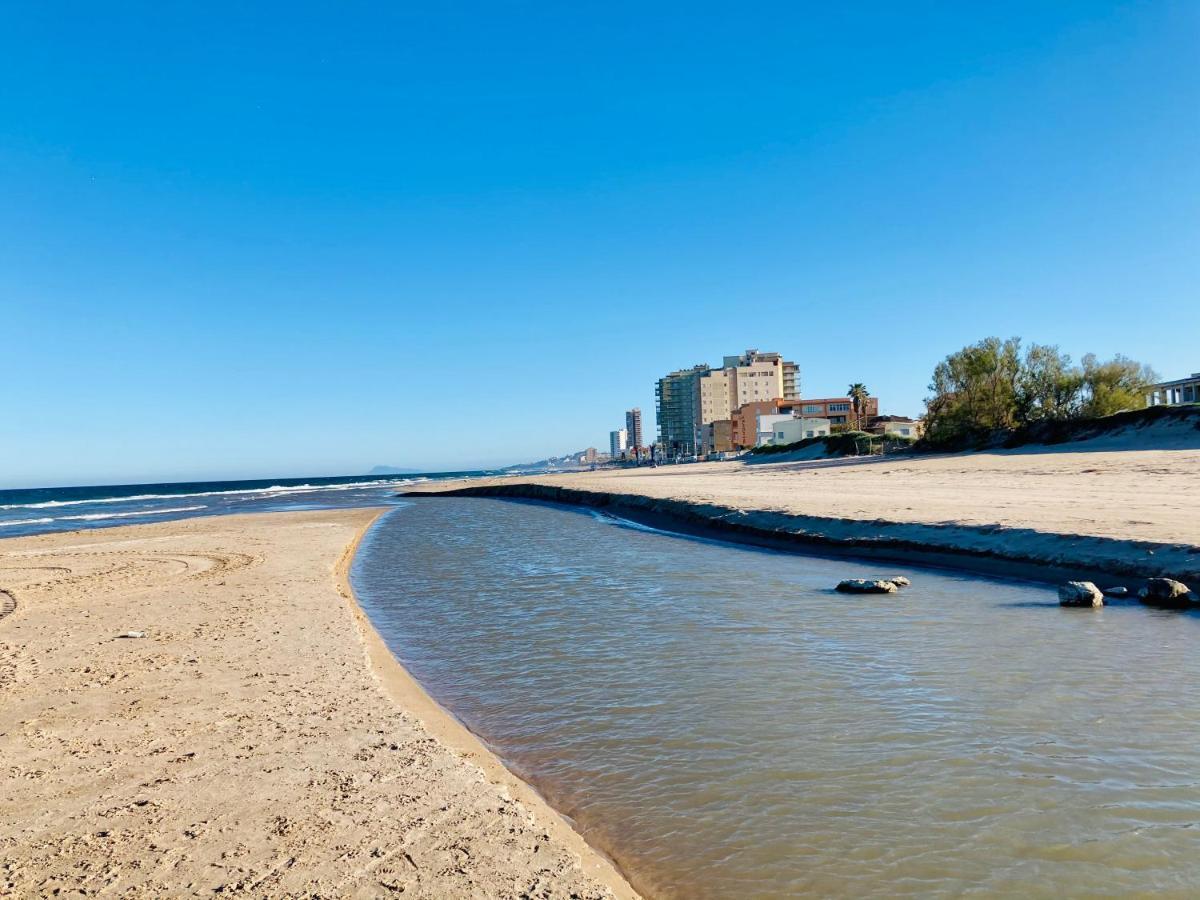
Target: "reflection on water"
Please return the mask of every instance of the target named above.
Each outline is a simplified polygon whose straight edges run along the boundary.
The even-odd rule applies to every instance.
[[[1197,726],[1200,618],[1124,604],[1097,610],[1060,610],[1052,589],[924,570],[906,570],[914,584],[898,596],[848,597],[829,590],[840,578],[893,574],[892,567],[780,554],[634,529],[593,513],[496,500],[431,498],[395,511],[373,531],[356,563],[354,581],[367,612],[395,652],[436,698],[482,736],[653,896],[696,897],[1003,895],[1045,896],[1200,891],[1200,730]]]

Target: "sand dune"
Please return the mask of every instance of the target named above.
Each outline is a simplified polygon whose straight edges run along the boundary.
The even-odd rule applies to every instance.
[[[462,729],[432,704],[393,660],[338,586],[335,564],[376,513],[367,509],[209,518],[1,541],[0,588],[14,597],[13,611],[0,619],[0,895],[109,894],[132,896],[239,894],[254,896],[587,897],[634,896],[614,869]]]

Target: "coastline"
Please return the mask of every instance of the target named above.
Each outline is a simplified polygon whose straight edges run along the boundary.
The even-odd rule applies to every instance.
[[[0,887],[15,894],[120,890],[130,895],[201,894],[217,891],[273,896],[338,895],[616,897],[638,897],[615,867],[427,693],[388,650],[360,607],[349,583],[349,569],[377,508],[232,515],[0,540],[0,588],[16,598],[16,611],[0,620],[0,754],[6,759],[0,820]]]
[[[382,691],[398,705],[416,716],[430,735],[462,758],[479,767],[493,784],[502,785],[517,801],[541,810],[549,819],[547,825],[552,837],[561,842],[578,857],[582,871],[610,890],[618,900],[636,900],[640,898],[617,863],[591,844],[530,784],[514,774],[480,738],[433,698],[388,647],[361,606],[350,582],[350,571],[361,544],[372,526],[389,511],[378,513],[360,532],[335,565],[334,573],[339,592],[349,605],[359,631],[367,664],[379,682]]]
[[[1189,466],[1200,466],[1200,450],[1173,451],[1035,452],[765,464],[719,463],[440,483],[409,488],[402,497],[473,496],[549,502],[605,509],[620,515],[677,530],[778,549],[914,563],[1038,581],[1132,579],[1159,576],[1200,583],[1200,533],[1192,520],[1200,498],[1200,487],[1189,482]],[[1038,504],[1038,494],[1045,494],[1051,502]],[[1108,510],[1115,521],[1102,520]]]

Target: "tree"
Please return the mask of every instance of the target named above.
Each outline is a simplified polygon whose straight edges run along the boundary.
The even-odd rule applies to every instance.
[[[926,431],[935,442],[974,435],[981,436],[996,430],[1016,427],[1018,411],[1018,380],[1021,372],[1020,339],[1015,337],[1004,341],[996,337],[990,337],[950,355],[936,366],[930,388],[933,396],[927,399]]]
[[[1017,383],[1017,422],[1022,425],[1043,420],[1062,420],[1077,417],[1080,409],[1080,397],[1083,385],[1083,372],[1072,365],[1070,356],[1064,354],[1055,346],[1032,344],[1026,352]]]
[[[870,395],[869,391],[863,383],[852,383],[848,389],[848,396],[851,401],[852,409],[855,421],[855,426],[857,430],[862,430],[862,420],[865,413],[867,399]]]
[[[1082,414],[1087,417],[1096,417],[1110,415],[1125,410],[1143,407],[1150,385],[1160,380],[1152,368],[1120,355],[1107,362],[1099,362],[1094,354],[1087,354],[1082,361]]]
[[[927,400],[926,439],[933,444],[963,445],[987,439],[997,432],[1009,431],[1043,421],[1063,421],[1100,417],[1143,406],[1149,386],[1158,379],[1149,367],[1121,356],[1101,363],[1092,353],[1084,357],[1080,368],[1055,346],[1031,344],[1022,357],[1019,337],[1003,341],[993,336],[950,355],[936,366],[930,387],[931,395]]]

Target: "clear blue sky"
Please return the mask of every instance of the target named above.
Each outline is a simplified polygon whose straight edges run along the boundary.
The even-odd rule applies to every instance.
[[[1198,3],[1008,2],[1004,3],[556,4],[8,4],[0,37],[0,486],[359,472],[377,463],[445,469],[505,463],[603,443],[633,404],[653,418],[653,380],[666,371],[753,347],[780,351],[800,362],[805,395],[831,395],[863,380],[890,413],[919,414],[932,367],[945,353],[991,333],[1059,344],[1071,354],[1124,352],[1175,378],[1200,369],[1200,11]]]

